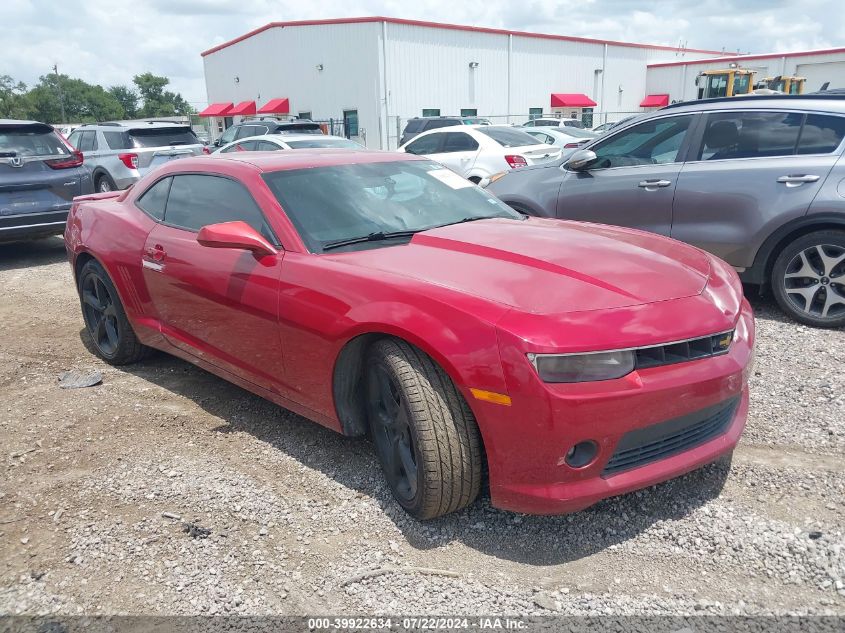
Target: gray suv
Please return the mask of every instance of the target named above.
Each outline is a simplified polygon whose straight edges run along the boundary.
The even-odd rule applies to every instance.
[[[75,129],[68,139],[72,146],[83,153],[86,164],[91,170],[96,191],[103,192],[127,188],[152,169],[171,160],[208,152],[189,126],[171,122],[155,121],[130,123],[109,123],[85,124]]]
[[[837,327],[845,325],[845,108],[845,96],[800,96],[785,95],[723,98],[675,104],[634,120],[572,152],[555,165],[523,168],[492,179],[489,191],[514,208],[528,214],[634,227],[670,236],[716,254],[736,268],[744,282],[770,289],[783,310],[794,319],[812,326]]]

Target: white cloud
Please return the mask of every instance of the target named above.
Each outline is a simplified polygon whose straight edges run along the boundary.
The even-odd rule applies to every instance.
[[[692,48],[750,52],[773,52],[845,45],[845,12],[837,0],[669,0],[649,5],[628,0],[590,0],[565,4],[541,0],[467,0],[458,3],[443,0],[329,0],[307,3],[291,0],[62,0],[0,0],[0,41],[4,42],[0,71],[32,85],[57,62],[61,72],[106,86],[131,83],[132,75],[148,71],[171,78],[171,86],[199,108],[206,99],[200,52],[271,21],[377,15],[670,45],[683,41]]]

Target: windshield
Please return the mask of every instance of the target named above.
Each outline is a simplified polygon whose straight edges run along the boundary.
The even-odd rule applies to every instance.
[[[354,164],[270,172],[262,176],[311,252],[322,253],[330,243],[378,233],[391,233],[399,231],[419,231],[472,218],[504,218],[521,219],[521,215],[480,188],[433,161],[399,161]],[[404,242],[386,239],[345,246],[341,250],[382,247]]]
[[[363,146],[353,141],[346,139],[315,138],[307,140],[296,140],[284,141],[292,149],[321,148],[338,148],[363,149]]]
[[[588,130],[575,127],[567,127],[567,129],[561,133],[565,134],[564,135],[575,138],[584,138],[589,139],[597,137],[597,134],[593,131]]]
[[[275,132],[279,134],[289,133],[312,134],[318,135],[323,133],[318,123],[291,123],[289,124],[283,124],[278,126]]]
[[[476,130],[490,137],[500,145],[507,148],[534,145],[538,145],[538,140],[534,137],[524,131],[508,127],[487,126],[476,128]]]
[[[137,129],[128,130],[134,148],[141,148],[160,147],[176,145],[188,145],[201,144],[191,129],[187,127],[161,127],[157,128]]]

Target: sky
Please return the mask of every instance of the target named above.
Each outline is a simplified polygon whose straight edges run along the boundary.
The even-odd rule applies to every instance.
[[[0,72],[32,86],[57,63],[61,73],[105,86],[130,83],[133,75],[148,71],[171,78],[171,85],[199,110],[207,104],[201,52],[269,22],[376,15],[674,46],[757,53],[780,52],[845,46],[845,13],[841,0],[662,0],[648,3],[641,0],[573,0],[567,3],[550,0],[311,0],[39,0],[0,0],[0,39],[3,43]]]

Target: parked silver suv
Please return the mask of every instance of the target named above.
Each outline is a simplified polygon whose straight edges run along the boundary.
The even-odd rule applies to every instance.
[[[723,98],[675,104],[628,122],[580,148],[550,167],[526,167],[492,179],[489,191],[516,209],[529,214],[634,227],[667,235],[714,253],[735,267],[744,281],[771,290],[782,309],[794,319],[813,326],[840,327],[845,323],[845,96],[785,95]]]
[[[68,140],[75,148],[83,153],[86,166],[91,169],[96,191],[103,192],[127,188],[152,169],[170,160],[201,154],[208,152],[189,126],[171,122],[148,121],[150,122],[85,124],[75,129]]]

